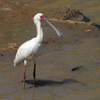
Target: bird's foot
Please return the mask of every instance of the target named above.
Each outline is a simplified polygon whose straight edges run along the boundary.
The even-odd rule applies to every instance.
[[[36,87],[36,81],[33,81],[34,87]]]
[[[25,88],[25,80],[23,80],[23,91]]]

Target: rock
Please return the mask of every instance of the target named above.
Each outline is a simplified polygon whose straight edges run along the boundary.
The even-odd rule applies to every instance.
[[[72,68],[72,71],[80,70],[79,69],[83,66],[77,66],[79,67]]]
[[[89,24],[96,27],[100,29],[100,25],[96,23],[90,22]]]
[[[70,6],[64,8],[66,8],[66,14],[63,18],[63,20],[66,20],[70,22],[75,24],[76,23],[87,23],[87,24],[98,28],[99,29],[100,29],[100,25],[96,23],[94,23],[87,17],[81,12],[79,10],[71,9],[70,10]]]
[[[56,42],[56,38],[48,37],[44,39],[43,40],[43,44],[45,45],[49,44],[47,45],[54,44]]]
[[[90,22],[90,19],[89,19],[83,14],[78,10],[72,9],[69,8],[71,7],[66,7],[66,14],[63,18],[63,20],[68,20],[79,21]]]
[[[0,54],[0,56],[5,56],[2,54]]]

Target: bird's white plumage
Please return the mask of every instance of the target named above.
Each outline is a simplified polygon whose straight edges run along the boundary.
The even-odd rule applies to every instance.
[[[34,59],[39,55],[39,50],[41,46],[43,37],[43,34],[41,25],[40,20],[40,16],[44,16],[43,15],[42,13],[37,13],[39,14],[35,15],[33,19],[35,24],[36,24],[37,32],[37,36],[34,38],[22,44],[19,48],[16,54],[14,61],[14,66],[15,66],[21,62],[24,61],[24,62],[29,60]]]
[[[30,40],[21,45],[18,50],[16,54],[16,56],[14,62],[14,66],[16,66],[16,64],[20,63],[22,61],[27,60],[25,61],[30,60],[35,58],[39,55],[38,51],[39,53],[39,49],[41,45],[41,42],[40,44],[37,38],[34,38]]]
[[[58,36],[62,36],[62,33],[61,33],[48,21],[44,18],[42,13],[40,13],[36,14],[33,18],[33,20],[36,26],[37,32],[37,36],[34,38],[22,44],[19,48],[16,54],[14,61],[14,66],[15,66],[19,63],[23,61],[24,61],[24,65],[26,65],[27,61],[32,59],[36,59],[37,56],[40,55],[39,53],[41,45],[42,45],[43,35],[42,27],[41,26],[41,22],[39,21],[44,20],[56,31],[56,34],[57,32]]]

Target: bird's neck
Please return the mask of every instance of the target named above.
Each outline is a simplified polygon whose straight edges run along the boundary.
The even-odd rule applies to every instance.
[[[37,31],[37,35],[36,38],[40,41],[38,42],[42,42],[43,38],[43,31],[41,26],[41,22],[39,21],[37,21],[36,26]]]

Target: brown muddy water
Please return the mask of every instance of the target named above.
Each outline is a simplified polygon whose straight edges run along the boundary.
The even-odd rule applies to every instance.
[[[100,100],[100,31],[98,28],[91,26],[86,25],[88,24],[76,24],[78,25],[73,24],[56,22],[51,21],[63,34],[62,38],[57,37],[56,33],[44,22],[42,22],[42,25],[44,33],[44,46],[42,55],[37,59],[37,74],[36,78],[37,82],[37,87],[35,88],[33,84],[32,72],[33,68],[33,61],[29,62],[27,65],[27,76],[25,84],[26,84],[26,88],[23,92],[23,86],[22,82],[23,76],[23,68],[24,70],[23,64],[20,65],[14,68],[13,65],[13,61],[16,51],[17,50],[12,50],[12,49],[7,52],[0,52],[4,54],[5,55],[0,57],[0,100]],[[53,17],[52,16],[56,17],[57,19],[60,14],[59,12],[57,13],[58,15],[53,15],[54,14],[55,10],[56,12],[61,10],[61,12],[64,5],[65,7],[65,1],[67,5],[71,5],[76,8],[81,9],[88,15],[93,17],[91,17],[96,23],[97,19],[99,24],[100,23],[99,14],[97,14],[100,9],[99,7],[100,5],[98,0],[93,1],[89,0],[67,0],[69,1],[62,0],[62,3],[60,0],[56,0],[59,2],[56,2],[45,0],[43,2],[39,1],[35,2],[35,4],[30,0],[25,0],[25,2],[17,2],[17,6],[15,3],[17,1],[12,2],[8,0],[7,2],[1,1],[3,5],[4,4],[8,3],[8,6],[4,6],[6,9],[2,8],[0,11],[1,14],[0,19],[0,44],[1,48],[0,49],[4,48],[8,48],[9,44],[15,43],[20,44],[30,39],[36,35],[36,31],[34,23],[32,21],[32,16],[35,14],[32,14],[33,8],[32,4],[36,7],[40,7],[36,10],[38,11],[42,11],[48,19]],[[20,5],[22,8],[22,10],[15,10],[15,9],[19,9]],[[73,71],[72,70],[73,68],[77,68],[78,67],[80,68]],[[48,11],[50,15],[51,14],[49,17],[48,15]],[[49,2],[50,6],[49,8],[48,4]],[[14,9],[13,4],[14,6],[16,5]],[[59,7],[58,9],[58,5],[60,5]],[[24,16],[23,14],[22,12],[24,12]],[[7,7],[9,8],[8,10]]]

